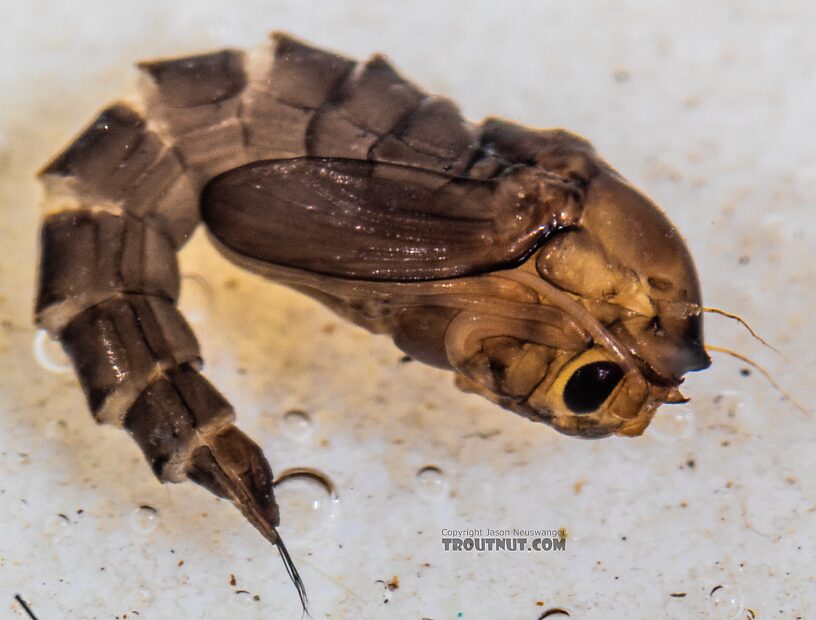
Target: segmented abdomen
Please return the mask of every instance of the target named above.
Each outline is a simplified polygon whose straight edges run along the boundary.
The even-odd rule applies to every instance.
[[[363,64],[301,44],[283,35],[273,35],[273,52],[249,54],[233,50],[139,65],[144,74],[142,105],[115,103],[99,114],[89,127],[42,171],[48,209],[42,225],[42,251],[35,321],[60,340],[74,364],[96,421],[125,427],[137,442],[159,478],[164,481],[194,480],[219,495],[231,499],[271,541],[278,521],[269,468],[259,448],[233,426],[234,412],[224,397],[200,375],[201,357],[195,337],[177,308],[179,278],[176,254],[199,224],[199,195],[208,179],[251,161],[309,156],[352,158],[397,163],[454,175],[495,173],[500,165],[481,150],[475,128],[464,121],[451,101],[426,95],[400,77],[383,58],[377,56]]]

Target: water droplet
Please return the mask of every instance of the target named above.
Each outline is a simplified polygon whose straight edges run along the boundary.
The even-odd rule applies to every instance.
[[[730,620],[736,620],[742,617],[745,611],[742,593],[736,587],[727,585],[719,585],[712,589],[709,595],[708,604],[709,610],[718,618]]]
[[[213,313],[215,306],[215,294],[209,282],[203,277],[196,274],[184,274],[181,278],[181,292],[178,304],[179,309],[188,321],[192,323],[198,323],[204,321]]]
[[[155,598],[153,592],[146,587],[142,586],[136,589],[137,598],[140,602],[144,604],[150,604],[154,602]]]
[[[694,427],[695,417],[692,408],[684,404],[678,405],[666,405],[658,409],[647,431],[648,434],[663,443],[670,443],[691,438],[694,434]]]
[[[237,590],[232,595],[230,601],[230,606],[237,610],[249,610],[254,608],[257,602],[252,594],[245,590]]]
[[[72,366],[70,361],[58,341],[52,339],[46,330],[41,329],[36,332],[33,343],[33,353],[38,364],[45,369],[51,372],[58,373],[65,373],[72,370]]]
[[[333,482],[322,472],[308,468],[292,468],[281,472],[275,483],[275,491],[279,504],[285,504],[292,514],[297,514],[299,525],[305,529],[313,529],[317,526],[324,524],[334,516],[338,500]]]
[[[67,538],[71,533],[71,524],[69,518],[63,514],[49,516],[46,520],[44,527],[45,534],[56,543]]]
[[[284,432],[290,438],[298,441],[302,441],[308,438],[312,432],[312,422],[309,414],[301,410],[294,409],[287,412],[283,415]]]
[[[153,532],[158,525],[159,519],[159,513],[157,509],[147,505],[143,505],[132,511],[130,518],[131,527],[138,532],[142,534],[149,534]]]
[[[443,496],[447,493],[448,485],[446,475],[442,469],[432,465],[424,467],[417,472],[416,477],[416,485],[418,493],[422,496],[431,499],[435,499]]]

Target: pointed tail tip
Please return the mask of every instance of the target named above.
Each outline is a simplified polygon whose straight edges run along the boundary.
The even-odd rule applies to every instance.
[[[220,497],[230,500],[265,539],[277,547],[289,577],[297,591],[305,617],[311,618],[304,584],[295,565],[276,528],[279,524],[279,510],[273,493],[274,479],[270,467],[260,448],[236,427],[231,426],[208,438],[206,443],[193,451],[187,471],[187,477]]]
[[[277,529],[277,506],[274,520],[267,517],[262,507],[257,504],[240,504],[234,501],[236,505],[249,522],[256,528],[267,541],[276,546],[289,578],[296,589],[302,608],[302,617],[311,618],[305,585],[294,562]]]

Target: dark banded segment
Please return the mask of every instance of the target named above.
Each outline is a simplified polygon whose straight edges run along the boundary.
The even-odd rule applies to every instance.
[[[280,159],[307,156],[353,159],[395,163],[456,176],[464,172],[479,146],[475,128],[463,119],[457,107],[448,99],[431,97],[400,76],[383,57],[378,55],[356,68],[352,60],[308,45],[284,35],[275,34],[272,64],[261,76],[251,80],[245,94],[242,115],[246,128],[248,146],[253,159]]]
[[[330,100],[331,96],[340,86],[353,69],[355,62],[343,56],[312,47],[294,38],[282,33],[274,33],[272,37],[274,42],[274,59],[267,80],[267,92],[279,102],[293,107],[317,109]]]
[[[56,335],[81,311],[121,293],[134,293],[165,298],[174,303],[179,293],[179,276],[175,249],[172,242],[164,233],[129,216],[120,216],[102,211],[68,210],[48,216],[43,223],[41,235],[41,253],[39,291],[35,309],[37,323]]]
[[[392,130],[418,106],[426,94],[401,76],[397,72],[383,56],[375,55],[365,63],[355,75],[347,81],[335,106],[338,112],[352,124],[374,134],[383,135]]]
[[[474,130],[461,116],[458,109],[452,101],[441,97],[429,97],[394,130],[385,136],[370,150],[369,159],[432,170],[452,176],[462,175],[478,146]]]
[[[172,369],[186,363],[200,364],[200,353],[196,339],[189,327],[172,302],[161,298],[139,295],[126,295],[108,300],[79,313],[62,331],[61,340],[66,351],[73,362],[93,415],[100,422],[120,425],[123,415],[160,369]]]
[[[282,33],[274,33],[272,37],[272,48],[270,63],[257,78],[251,81],[245,93],[242,115],[245,123],[247,144],[253,159],[271,159],[297,157],[307,154],[307,135],[316,110],[326,103],[345,81],[355,65],[353,60],[312,47]]]
[[[41,175],[47,179],[71,179],[76,185],[75,190],[85,198],[115,201],[121,200],[144,172],[156,163],[164,147],[159,137],[147,130],[144,120],[134,111],[123,104],[115,104],[101,112],[97,118],[82,132],[72,144],[41,171]]]
[[[188,478],[220,497],[233,501],[250,521],[274,543],[277,536],[273,528],[279,524],[279,512],[274,496],[272,471],[261,449],[232,423],[235,417],[232,407],[220,393],[190,365],[183,365],[177,369],[168,371],[148,385],[129,409],[124,419],[124,427],[139,445],[156,476],[163,482],[179,482]]]
[[[173,144],[196,183],[201,184],[214,175],[244,162],[246,158],[244,150],[244,127],[240,118],[242,93],[247,79],[244,67],[244,53],[236,50],[223,50],[208,54],[140,63],[139,68],[143,70],[149,82],[145,92],[150,116],[159,122],[172,139]]]
[[[243,65],[243,53],[232,50],[222,50],[217,52],[174,59],[139,63],[139,68],[145,71],[157,86],[162,103],[169,107],[186,109],[192,107],[222,102],[236,97],[244,88],[246,81]]]
[[[329,158],[342,158],[362,160],[366,159],[372,147],[377,143],[379,136],[355,125],[343,116],[340,111],[333,109],[328,109],[312,117],[309,125],[306,130],[304,151],[309,154]]]
[[[187,463],[186,475],[189,479],[206,488],[215,495],[232,500],[262,533],[279,524],[279,510],[274,498],[273,485],[273,473],[261,449],[246,435],[234,426],[230,425],[218,431],[211,433],[204,444],[194,449]]]
[[[39,173],[49,197],[57,199],[68,198],[83,204],[93,204],[111,211],[123,210],[160,228],[171,237],[176,248],[183,245],[198,223],[197,197],[175,152],[164,144],[158,135],[147,129],[144,119],[125,104],[117,103],[103,110],[85,130],[60,154]]]
[[[235,416],[233,409],[222,395],[189,364],[183,364],[178,368],[169,370],[146,386],[124,417],[124,427],[139,445],[157,477],[165,481],[179,481],[184,478],[185,460],[193,451],[197,432],[209,426],[226,426],[234,420]]]

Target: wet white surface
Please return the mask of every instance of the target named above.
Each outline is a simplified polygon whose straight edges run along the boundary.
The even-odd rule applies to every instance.
[[[698,265],[707,303],[740,313],[786,354],[786,360],[764,349],[735,324],[715,316],[707,322],[708,341],[747,353],[766,365],[797,399],[814,408],[816,192],[814,3],[747,0],[717,2],[412,2],[247,2],[236,5],[199,1],[112,3],[93,0],[85,3],[28,2],[0,6],[0,280],[0,616],[26,617],[12,596],[19,592],[40,618],[300,618],[298,601],[276,554],[233,508],[192,485],[160,486],[133,443],[121,430],[94,426],[72,373],[52,372],[36,362],[31,319],[40,195],[33,173],[107,102],[133,90],[135,60],[229,45],[256,45],[275,28],[357,57],[384,50],[404,73],[426,88],[453,97],[471,119],[493,114],[538,126],[563,126],[588,136],[611,162],[662,205],[687,238]],[[410,363],[384,338],[370,336],[301,296],[241,272],[218,256],[200,233],[181,255],[186,287],[183,303],[202,342],[208,374],[236,405],[241,426],[263,446],[275,469],[307,464],[329,473],[339,488],[339,501],[329,501],[317,485],[299,479],[279,487],[283,534],[307,584],[314,618],[536,618],[551,606],[568,609],[574,618],[747,618],[809,618],[815,609],[816,494],[815,420],[791,408],[757,373],[742,377],[740,362],[717,356],[711,370],[687,378],[688,406],[663,409],[643,438],[586,442],[559,436],[454,388],[449,374]],[[556,553],[445,553],[440,530],[470,528],[568,529],[567,550]]]

